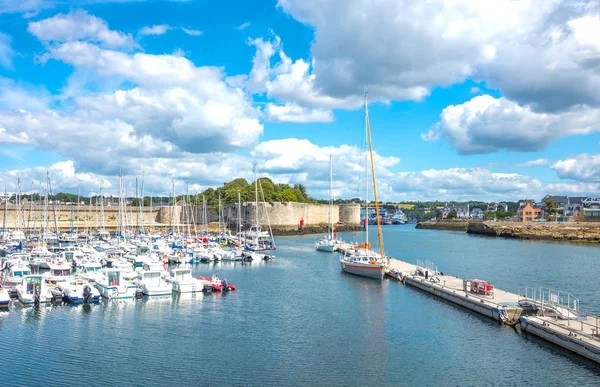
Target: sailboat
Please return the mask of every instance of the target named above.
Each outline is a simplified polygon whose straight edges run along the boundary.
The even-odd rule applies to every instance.
[[[355,275],[382,280],[384,276],[387,262],[387,258],[384,253],[383,240],[381,229],[381,218],[379,213],[379,209],[375,171],[371,137],[370,123],[369,119],[367,95],[365,93],[365,101],[364,106],[366,142],[365,163],[365,199],[366,213],[369,214],[369,202],[368,198],[369,188],[369,181],[368,177],[370,168],[372,178],[378,239],[379,247],[379,252],[372,251],[369,239],[369,227],[365,224],[365,242],[349,250],[339,258],[342,271]]]
[[[237,234],[237,239],[243,243],[246,250],[256,252],[261,251],[274,250],[276,249],[268,216],[268,214],[264,200],[264,192],[263,195],[263,202],[265,215],[269,224],[269,231],[263,231],[259,222],[259,208],[258,210],[259,202],[259,185],[262,194],[262,186],[258,177],[258,169],[256,164],[254,169],[255,177],[255,201],[254,206],[255,214],[254,219],[256,223],[252,224],[249,229]]]
[[[329,234],[325,237],[321,239],[316,243],[315,248],[318,251],[328,252],[332,253],[336,251],[338,247],[338,244],[334,234],[335,233],[333,223],[333,206],[332,173],[332,158],[330,154],[329,165],[329,214],[328,212],[329,222],[328,226],[329,228]]]

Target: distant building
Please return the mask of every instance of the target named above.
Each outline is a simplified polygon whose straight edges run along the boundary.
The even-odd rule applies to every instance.
[[[441,211],[441,218],[443,219],[447,219],[449,214],[453,211],[457,212],[456,213],[456,218],[459,219],[468,219],[469,217],[469,207],[467,206],[445,206]]]
[[[470,217],[473,219],[482,219],[483,217],[484,212],[482,209],[478,208],[473,208],[472,210],[471,208]]]
[[[584,217],[585,216],[586,218],[591,217],[600,217],[600,198],[587,198],[582,201]]]
[[[584,208],[583,203],[587,198],[585,197],[568,197],[567,203],[563,206],[563,216],[570,216],[578,219],[582,217]]]
[[[544,217],[544,211],[540,203],[536,203],[532,200],[520,201],[519,206],[518,215],[522,222],[533,221]]]
[[[488,205],[487,210],[489,212],[494,212],[499,211],[508,212],[508,206],[507,204],[503,202],[501,202],[497,203],[493,202]]]

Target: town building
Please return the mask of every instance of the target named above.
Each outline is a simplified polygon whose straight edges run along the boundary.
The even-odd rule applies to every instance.
[[[544,218],[544,211],[540,203],[536,203],[532,200],[525,200],[520,202],[519,203],[518,216],[522,222],[531,221],[535,221]]]
[[[470,217],[472,219],[482,219],[484,214],[484,212],[482,209],[478,208],[473,208],[472,210],[471,208]]]
[[[446,206],[442,209],[440,213],[440,217],[443,219],[447,219],[449,214],[453,211],[457,212],[456,213],[456,218],[459,219],[468,219],[469,217],[469,207],[468,205],[466,206]]]
[[[584,218],[587,220],[593,220],[600,219],[600,198],[590,198],[583,199],[582,203],[583,207]]]
[[[506,203],[502,202],[497,203],[493,202],[489,204],[487,208],[487,212],[494,212],[499,211],[508,212],[508,206]]]

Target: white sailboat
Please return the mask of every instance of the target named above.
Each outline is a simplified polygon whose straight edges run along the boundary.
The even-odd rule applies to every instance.
[[[383,242],[379,212],[374,161],[373,156],[370,125],[367,98],[365,93],[365,108],[364,112],[365,116],[366,149],[365,156],[365,200],[366,212],[368,215],[369,195],[369,181],[368,177],[370,168],[372,178],[378,236],[379,248],[379,252],[372,251],[369,239],[369,230],[368,225],[365,225],[365,241],[363,244],[356,246],[340,257],[340,263],[342,271],[355,275],[382,280],[384,276],[387,262],[387,258],[384,253]]]
[[[338,247],[338,242],[335,237],[334,233],[333,216],[333,200],[332,177],[332,157],[330,154],[329,167],[329,211],[328,215],[329,225],[328,223],[329,230],[329,234],[325,237],[321,239],[317,242],[315,246],[316,250],[326,252],[332,253],[336,251]]]

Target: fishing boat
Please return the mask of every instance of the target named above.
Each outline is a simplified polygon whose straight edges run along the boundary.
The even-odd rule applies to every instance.
[[[94,261],[89,261],[81,264],[81,269],[77,276],[82,278],[91,282],[96,282],[97,280],[101,279],[103,275],[101,271],[102,269],[100,262]]]
[[[96,286],[102,297],[109,299],[123,299],[132,298],[136,295],[137,286],[132,282],[133,278],[129,278],[121,269],[115,268],[108,268],[103,270],[101,278],[96,281]]]
[[[162,271],[156,270],[143,270],[138,272],[138,278],[134,280],[138,291],[144,295],[151,296],[155,296],[168,295],[172,294],[173,288],[172,284],[162,277]]]
[[[47,282],[51,283],[55,283],[69,281],[73,279],[71,272],[71,266],[68,262],[64,261],[57,261],[59,262],[54,262],[50,264],[50,271],[43,274]]]
[[[4,285],[8,291],[16,291],[16,286],[22,283],[23,277],[31,274],[31,270],[29,266],[26,262],[20,260],[16,260],[7,264],[7,269],[8,273],[4,278]]]
[[[43,275],[35,274],[32,274],[23,276],[21,284],[17,285],[17,295],[20,302],[26,305],[37,303],[49,303],[52,299],[52,294],[48,285],[47,285]]]
[[[332,177],[332,157],[330,154],[329,167],[329,203],[328,222],[329,232],[327,236],[321,239],[316,243],[315,248],[318,251],[333,253],[338,249],[338,242],[335,237],[335,231],[333,223],[333,200]]]
[[[204,283],[197,279],[192,276],[192,270],[189,268],[176,268],[171,270],[171,276],[165,279],[172,284],[174,292],[179,293],[187,293],[198,292],[202,291],[204,287]]]
[[[7,308],[9,307],[10,301],[10,295],[6,289],[0,284],[0,309]]]
[[[379,248],[379,252],[375,252],[371,250],[371,245],[369,241],[369,227],[365,226],[365,242],[357,246],[344,254],[340,258],[340,263],[342,271],[359,276],[383,280],[385,273],[387,259],[384,253],[383,240],[381,229],[381,219],[379,211],[375,170],[371,137],[371,132],[368,109],[367,95],[365,94],[364,114],[366,147],[365,158],[365,198],[366,214],[369,214],[369,181],[368,176],[370,170],[372,179],[373,191]]]
[[[57,283],[57,288],[62,291],[66,300],[71,303],[87,303],[99,301],[100,298],[100,294],[93,284],[80,278],[81,279],[74,279]]]

